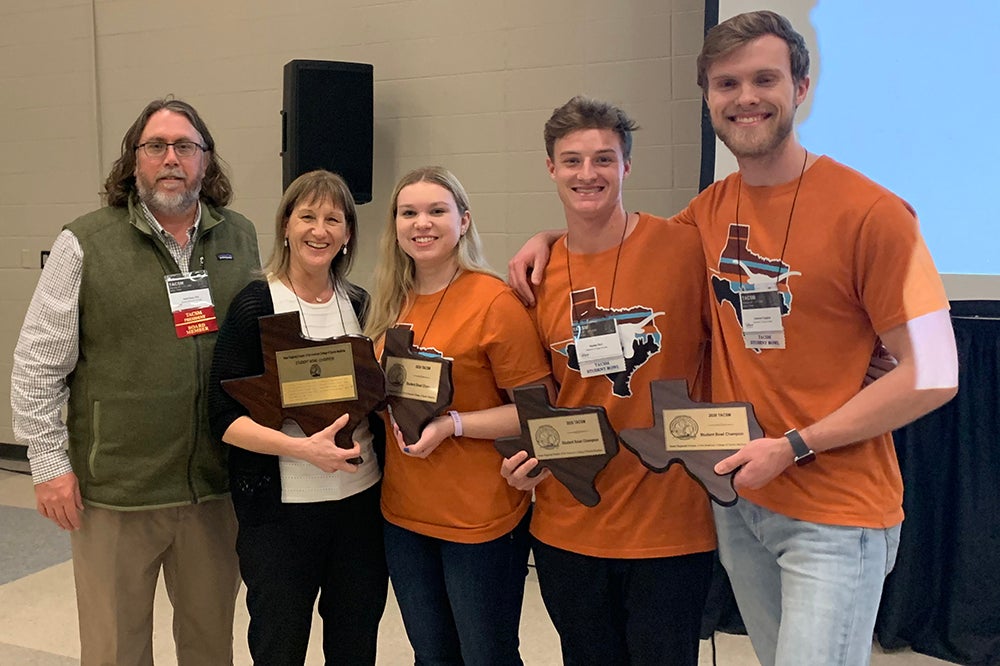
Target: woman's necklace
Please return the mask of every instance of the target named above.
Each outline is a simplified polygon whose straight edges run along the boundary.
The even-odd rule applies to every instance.
[[[331,290],[331,295],[324,300],[321,296],[316,298],[316,303],[320,304],[332,297],[340,318],[342,334],[347,334],[347,330],[341,307],[340,300],[331,279],[327,289]],[[295,288],[290,274],[287,275],[290,288],[295,296],[300,316],[305,332],[307,338],[313,339],[309,331],[307,319],[305,313],[302,308],[302,300],[299,296]]]

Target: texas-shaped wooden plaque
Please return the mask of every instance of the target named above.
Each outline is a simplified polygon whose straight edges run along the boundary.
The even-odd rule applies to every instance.
[[[387,383],[386,401],[407,445],[415,444],[419,439],[424,427],[435,417],[442,413],[446,407],[452,403],[454,392],[451,360],[443,357],[430,357],[413,346],[413,330],[407,327],[396,327],[386,330],[382,361],[382,367]],[[427,395],[422,399],[406,397],[398,393],[413,391],[414,378],[408,376],[403,364],[408,362],[421,367],[440,366],[431,386],[423,386],[423,392]],[[401,363],[392,359],[400,359]]]
[[[644,429],[625,429],[620,434],[623,445],[635,454],[647,468],[655,472],[665,472],[674,464],[681,464],[690,477],[702,486],[713,501],[722,506],[732,506],[739,500],[732,481],[737,470],[725,475],[715,474],[714,467],[717,463],[736,452],[739,448],[698,451],[668,451],[665,440],[663,409],[697,409],[722,408],[745,409],[750,439],[756,439],[764,435],[755,417],[752,405],[742,402],[718,403],[701,403],[690,400],[684,379],[654,380],[650,385],[654,422],[652,427]]]
[[[385,378],[375,357],[372,342],[369,338],[358,335],[346,335],[323,340],[313,340],[302,338],[298,312],[290,312],[260,317],[259,321],[264,373],[256,376],[223,380],[222,387],[226,392],[250,411],[250,417],[260,424],[278,430],[285,418],[295,421],[307,436],[326,428],[345,413],[349,414],[348,424],[335,434],[335,442],[340,448],[353,449],[353,431],[369,413],[383,405],[385,397]],[[353,370],[355,398],[283,407],[281,379],[279,375],[279,355],[289,356],[300,355],[308,377],[304,382],[312,380],[323,381],[323,364],[308,362],[309,353],[317,353],[317,348],[333,346],[345,353],[349,347]],[[335,380],[342,384],[349,381],[343,377]]]
[[[539,384],[514,389],[514,399],[521,427],[521,433],[516,436],[502,438],[495,440],[495,448],[505,457],[510,457],[520,451],[527,451],[530,457],[539,458],[539,463],[528,476],[534,477],[544,469],[549,469],[555,479],[562,483],[581,504],[590,507],[596,506],[601,498],[595,486],[596,477],[618,452],[618,438],[610,423],[604,408],[599,406],[589,406],[576,408],[554,407],[549,403],[547,388]],[[598,446],[602,451],[596,454],[571,457],[543,458],[544,453],[538,450],[542,445],[536,446],[529,422],[541,419],[553,419],[566,420],[574,417],[596,419],[600,431]]]

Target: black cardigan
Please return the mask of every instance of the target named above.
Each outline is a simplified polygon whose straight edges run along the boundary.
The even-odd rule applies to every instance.
[[[225,320],[218,334],[210,377],[208,406],[212,434],[219,441],[232,423],[241,416],[249,415],[249,411],[222,389],[221,380],[262,374],[264,370],[258,317],[274,314],[274,306],[268,283],[264,280],[257,280],[248,284],[234,297]],[[281,504],[280,474],[278,456],[253,452],[234,446],[227,446],[229,453],[230,489],[238,518],[242,522],[261,523],[275,518]],[[385,430],[382,418],[369,414],[369,426],[373,436],[373,444],[380,467],[384,458]],[[363,289],[352,287],[350,301],[363,327],[369,296]]]

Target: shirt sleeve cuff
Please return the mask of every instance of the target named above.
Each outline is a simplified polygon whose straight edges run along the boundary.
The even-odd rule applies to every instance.
[[[30,466],[34,485],[46,482],[73,471],[69,460],[68,453],[61,449],[30,458]]]

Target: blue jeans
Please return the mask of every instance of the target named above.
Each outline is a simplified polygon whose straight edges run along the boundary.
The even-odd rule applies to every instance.
[[[898,547],[900,526],[882,529],[827,525],[795,520],[741,499],[734,507],[724,508],[713,504],[721,560],[733,585],[734,593],[757,657],[763,666],[862,666],[870,663],[873,632],[884,580],[892,568]]]
[[[419,666],[471,665],[521,666],[518,635],[530,543],[528,532],[530,511],[511,533],[489,542],[477,544],[456,543],[421,535],[385,521],[385,546],[391,581],[400,609],[405,629],[415,655],[415,663]]]

